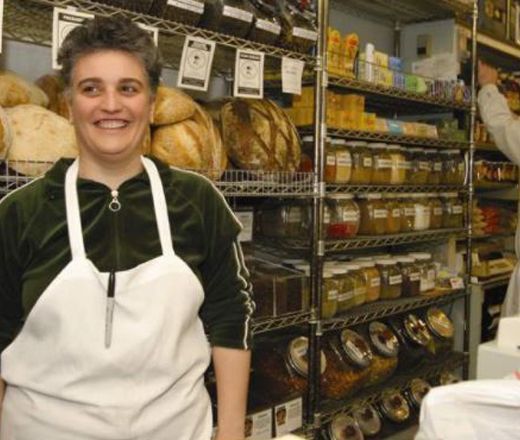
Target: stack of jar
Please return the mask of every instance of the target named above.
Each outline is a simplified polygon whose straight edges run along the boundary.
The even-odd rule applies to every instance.
[[[413,253],[399,256],[382,255],[373,257],[365,257],[351,262],[333,261],[325,263],[323,275],[322,296],[322,318],[328,319],[345,312],[357,306],[379,300],[389,300],[404,297],[412,297],[431,293],[436,288],[437,264],[432,261],[432,255],[428,253]]]

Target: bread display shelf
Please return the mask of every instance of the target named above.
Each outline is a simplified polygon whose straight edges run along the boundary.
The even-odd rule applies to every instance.
[[[327,193],[331,194],[340,193],[360,194],[369,193],[400,193],[404,194],[411,193],[429,193],[452,192],[456,192],[461,193],[466,191],[466,187],[458,185],[369,185],[347,184],[327,184]]]
[[[457,352],[452,352],[426,366],[412,369],[408,372],[395,375],[389,380],[379,385],[372,387],[360,392],[353,398],[344,401],[334,402],[323,402],[321,410],[322,415],[321,419],[322,423],[328,423],[337,415],[343,413],[349,413],[354,407],[374,404],[378,401],[382,392],[389,389],[404,391],[408,388],[412,379],[419,378],[428,381],[436,380],[443,372],[456,370],[464,365],[467,361],[467,355]]]
[[[391,300],[379,301],[354,308],[344,315],[329,319],[324,321],[322,327],[324,331],[328,331],[341,329],[383,318],[431,306],[439,306],[450,303],[467,295],[467,290],[455,290],[451,291],[437,291],[427,296],[421,296]]]
[[[290,314],[278,317],[272,318],[264,318],[253,320],[252,327],[252,332],[256,335],[289,327],[297,325],[304,325],[308,324],[310,316],[310,312],[300,313]]]

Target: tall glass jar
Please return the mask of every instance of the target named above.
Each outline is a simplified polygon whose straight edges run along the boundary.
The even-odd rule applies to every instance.
[[[431,193],[433,194],[428,194],[428,196],[431,212],[431,216],[430,229],[441,229],[443,226],[443,206],[438,194]]]
[[[415,221],[415,205],[414,200],[407,196],[408,197],[401,196],[400,202],[401,212],[401,229],[400,227],[401,232],[410,232],[414,231]]]
[[[354,196],[351,194],[333,194],[327,198],[326,203],[328,206],[330,213],[330,222],[326,230],[327,232],[327,238],[336,239],[344,239],[354,237],[358,233],[360,222],[360,210],[358,204],[353,200]]]
[[[398,361],[399,343],[397,337],[391,329],[385,323],[374,321],[368,325],[368,338],[371,343],[373,358],[370,368],[371,372],[368,386],[379,384],[387,380],[394,372],[397,366]]]
[[[410,181],[411,184],[423,185],[427,183],[428,179],[429,171],[429,165],[427,161],[426,156],[422,148],[413,148],[408,150],[411,155],[412,171]]]
[[[326,183],[332,183],[330,184],[336,183],[335,181],[337,172],[336,153],[335,146],[332,141],[332,138],[327,138],[325,145],[325,158],[324,179]]]
[[[364,277],[367,287],[366,298],[366,302],[372,302],[376,301],[380,298],[381,290],[381,277],[378,269],[373,261],[366,261],[356,260],[355,264],[359,266],[360,270]]]
[[[386,204],[382,202],[382,197],[380,193],[370,193],[366,194],[359,195],[359,205],[361,216],[359,234],[368,235],[381,235],[387,233],[387,224],[388,212],[386,208]]]
[[[412,168],[412,157],[413,157],[408,148],[402,147],[401,148],[401,152],[404,158],[404,162],[402,164],[404,171],[405,178],[404,183],[411,183],[412,173],[413,175]]]
[[[415,263],[415,258],[407,256],[399,256],[394,258],[401,272],[402,278],[402,296],[411,297],[420,295],[421,273],[420,269]]]
[[[464,207],[462,203],[459,199],[457,193],[442,193],[441,198],[443,206],[443,221],[442,223],[444,228],[462,228],[464,225]]]
[[[387,150],[390,154],[392,162],[390,184],[395,185],[399,185],[403,184],[406,180],[406,159],[402,151],[402,148],[398,145],[389,145]]]
[[[391,259],[376,260],[377,267],[381,275],[381,294],[380,298],[384,300],[387,299],[392,299],[399,298],[402,293],[402,275],[395,261]]]
[[[348,270],[348,274],[351,276],[354,283],[354,305],[357,306],[364,304],[366,302],[367,286],[367,282],[364,276],[360,266],[354,263],[347,263],[344,267]]]
[[[392,157],[387,149],[387,145],[380,143],[372,143],[367,146],[372,150],[373,158],[373,166],[372,183],[375,184],[385,185],[390,184],[392,171]]]
[[[332,144],[336,154],[336,170],[335,183],[342,184],[349,183],[351,179],[352,169],[352,159],[349,147],[348,149],[345,139],[333,139]]]
[[[424,231],[430,229],[431,217],[431,209],[425,194],[423,193],[416,193],[411,195],[411,199],[413,200],[415,209],[415,214],[414,231]]]
[[[394,194],[386,194],[383,199],[386,200],[386,208],[388,212],[387,223],[387,234],[396,234],[401,232],[401,205],[399,201],[398,195]]]
[[[443,180],[443,161],[441,156],[438,151],[434,150],[426,150],[428,160],[430,161],[432,170],[428,179],[428,184],[437,185],[441,184]]]
[[[337,280],[331,271],[324,271],[323,274],[322,297],[321,305],[322,311],[322,319],[328,319],[333,317],[336,315],[338,307],[338,300],[339,288]]]
[[[343,279],[343,288],[340,293],[338,297],[338,313],[343,313],[355,306],[355,279],[345,265],[341,265],[340,270],[344,272]]]
[[[350,149],[352,160],[352,172],[350,182],[352,184],[359,184],[364,185],[372,183],[373,163],[373,158],[372,151],[367,146],[367,142],[354,141],[350,142],[347,142],[346,146]]]
[[[424,252],[424,253],[418,252],[420,253],[410,253],[411,257],[415,258],[417,265],[421,272],[420,293],[423,294],[430,292],[435,289],[436,283],[437,272],[436,267],[432,260],[432,255],[429,253]]]

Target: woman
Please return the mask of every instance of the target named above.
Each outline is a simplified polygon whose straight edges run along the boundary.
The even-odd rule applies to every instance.
[[[478,99],[480,114],[487,129],[492,136],[498,148],[516,165],[520,165],[520,121],[509,109],[506,98],[500,93],[497,87],[498,77],[497,70],[483,62],[479,62],[478,80],[481,88]],[[506,296],[502,308],[502,317],[514,316],[520,314],[520,265],[517,264],[510,280]],[[515,245],[517,257],[520,257],[520,229],[516,230]]]
[[[210,440],[212,421],[209,397],[204,386],[203,376],[212,355],[217,381],[219,440],[231,440],[244,438],[244,421],[250,358],[249,322],[253,308],[243,257],[237,238],[240,225],[221,196],[206,179],[186,171],[172,170],[158,161],[141,157],[140,151],[153,110],[154,97],[161,70],[160,57],[150,37],[131,21],[119,18],[98,18],[72,31],[63,44],[59,59],[79,148],[79,159],[59,161],[47,174],[0,201],[0,308],[1,394],[5,388],[0,425],[0,440],[138,439],[143,440]]]

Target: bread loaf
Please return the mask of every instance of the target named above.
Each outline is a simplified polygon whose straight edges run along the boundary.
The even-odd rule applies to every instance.
[[[227,158],[220,135],[211,118],[199,105],[195,104],[195,111],[192,117],[177,123],[159,127],[154,132],[152,138],[152,154],[170,165],[193,170],[199,170],[204,174],[213,179],[219,179],[227,164]]]
[[[5,107],[11,107],[24,104],[33,104],[45,107],[48,105],[48,99],[44,92],[37,86],[28,82],[19,76],[11,72],[5,71],[0,72],[0,106]]]
[[[36,81],[36,85],[41,88],[48,98],[49,103],[47,108],[52,111],[69,120],[69,111],[64,92],[65,86],[59,75],[52,75],[48,74],[41,77]]]
[[[7,158],[10,162],[9,166],[19,173],[29,176],[35,176],[40,175],[47,171],[53,163],[62,157],[75,157],[77,153],[76,139],[73,127],[67,120],[44,108],[34,105],[21,105],[6,110],[8,123],[12,134],[12,142],[7,154]]]
[[[153,121],[153,125],[158,126],[173,124],[187,119],[193,116],[195,112],[196,104],[194,100],[190,96],[178,89],[166,87],[167,86],[159,86],[157,91]]]
[[[7,115],[3,108],[0,107],[0,160],[4,160],[6,157],[10,146],[12,142],[12,138],[10,126],[8,122]]]
[[[223,105],[221,112],[221,120],[223,140],[228,150],[229,157],[236,166],[242,169],[272,171],[288,171],[293,172],[298,170],[300,162],[301,151],[299,138],[295,127],[283,110],[270,100],[257,100],[235,99]]]

